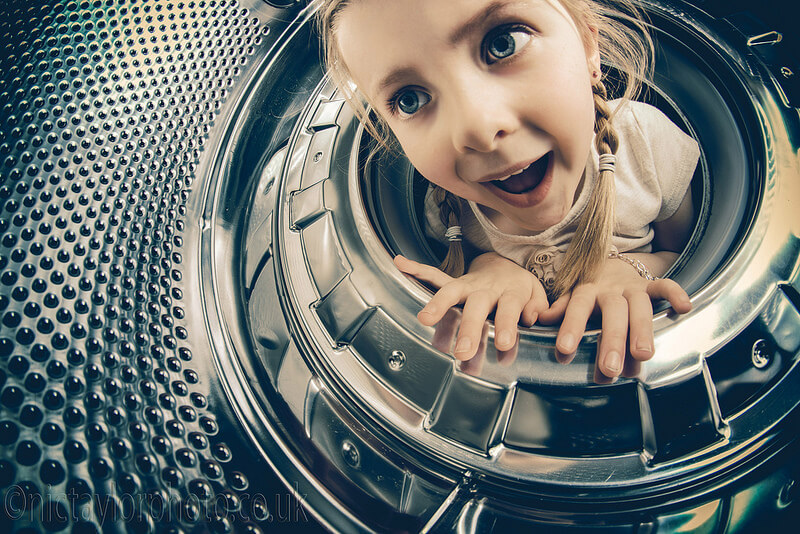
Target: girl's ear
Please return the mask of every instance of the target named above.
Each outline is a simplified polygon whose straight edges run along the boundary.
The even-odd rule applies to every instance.
[[[587,56],[587,65],[593,86],[601,81],[601,63],[599,45],[599,33],[597,27],[591,25],[587,25],[587,31],[584,32],[584,44]]]

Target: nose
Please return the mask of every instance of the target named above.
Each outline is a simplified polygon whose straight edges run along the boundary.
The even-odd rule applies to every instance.
[[[490,152],[496,149],[500,140],[516,131],[519,125],[519,121],[508,98],[501,89],[481,84],[473,83],[465,86],[451,95],[450,123],[454,147],[460,154],[472,151],[481,152]]]

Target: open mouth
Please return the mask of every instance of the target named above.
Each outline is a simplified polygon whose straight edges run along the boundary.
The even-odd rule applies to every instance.
[[[552,155],[552,151],[548,153],[518,172],[502,179],[494,180],[491,183],[503,191],[516,195],[528,193],[537,187],[543,180],[546,174]]]

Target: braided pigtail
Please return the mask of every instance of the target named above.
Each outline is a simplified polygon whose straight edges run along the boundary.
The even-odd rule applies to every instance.
[[[614,158],[619,145],[619,140],[611,122],[611,115],[607,101],[607,91],[602,81],[593,86],[595,109],[595,143],[600,159],[599,177],[588,204],[579,221],[577,230],[567,250],[556,280],[553,298],[557,298],[581,283],[591,282],[595,279],[601,265],[606,260],[611,249],[612,237],[615,225],[615,203]]]
[[[461,228],[461,206],[459,198],[438,186],[431,184],[431,189],[432,198],[439,208],[441,221],[447,229],[445,236],[448,240],[448,250],[445,258],[438,268],[452,277],[459,277],[465,273],[465,258],[461,241],[462,237]]]

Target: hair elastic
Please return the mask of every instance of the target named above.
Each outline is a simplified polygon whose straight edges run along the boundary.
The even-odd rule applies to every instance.
[[[453,242],[460,242],[462,239],[462,231],[461,226],[454,225],[448,227],[445,233],[445,237],[448,241]]]
[[[615,168],[615,155],[610,153],[604,153],[599,156],[599,172],[607,171],[614,172]]]

